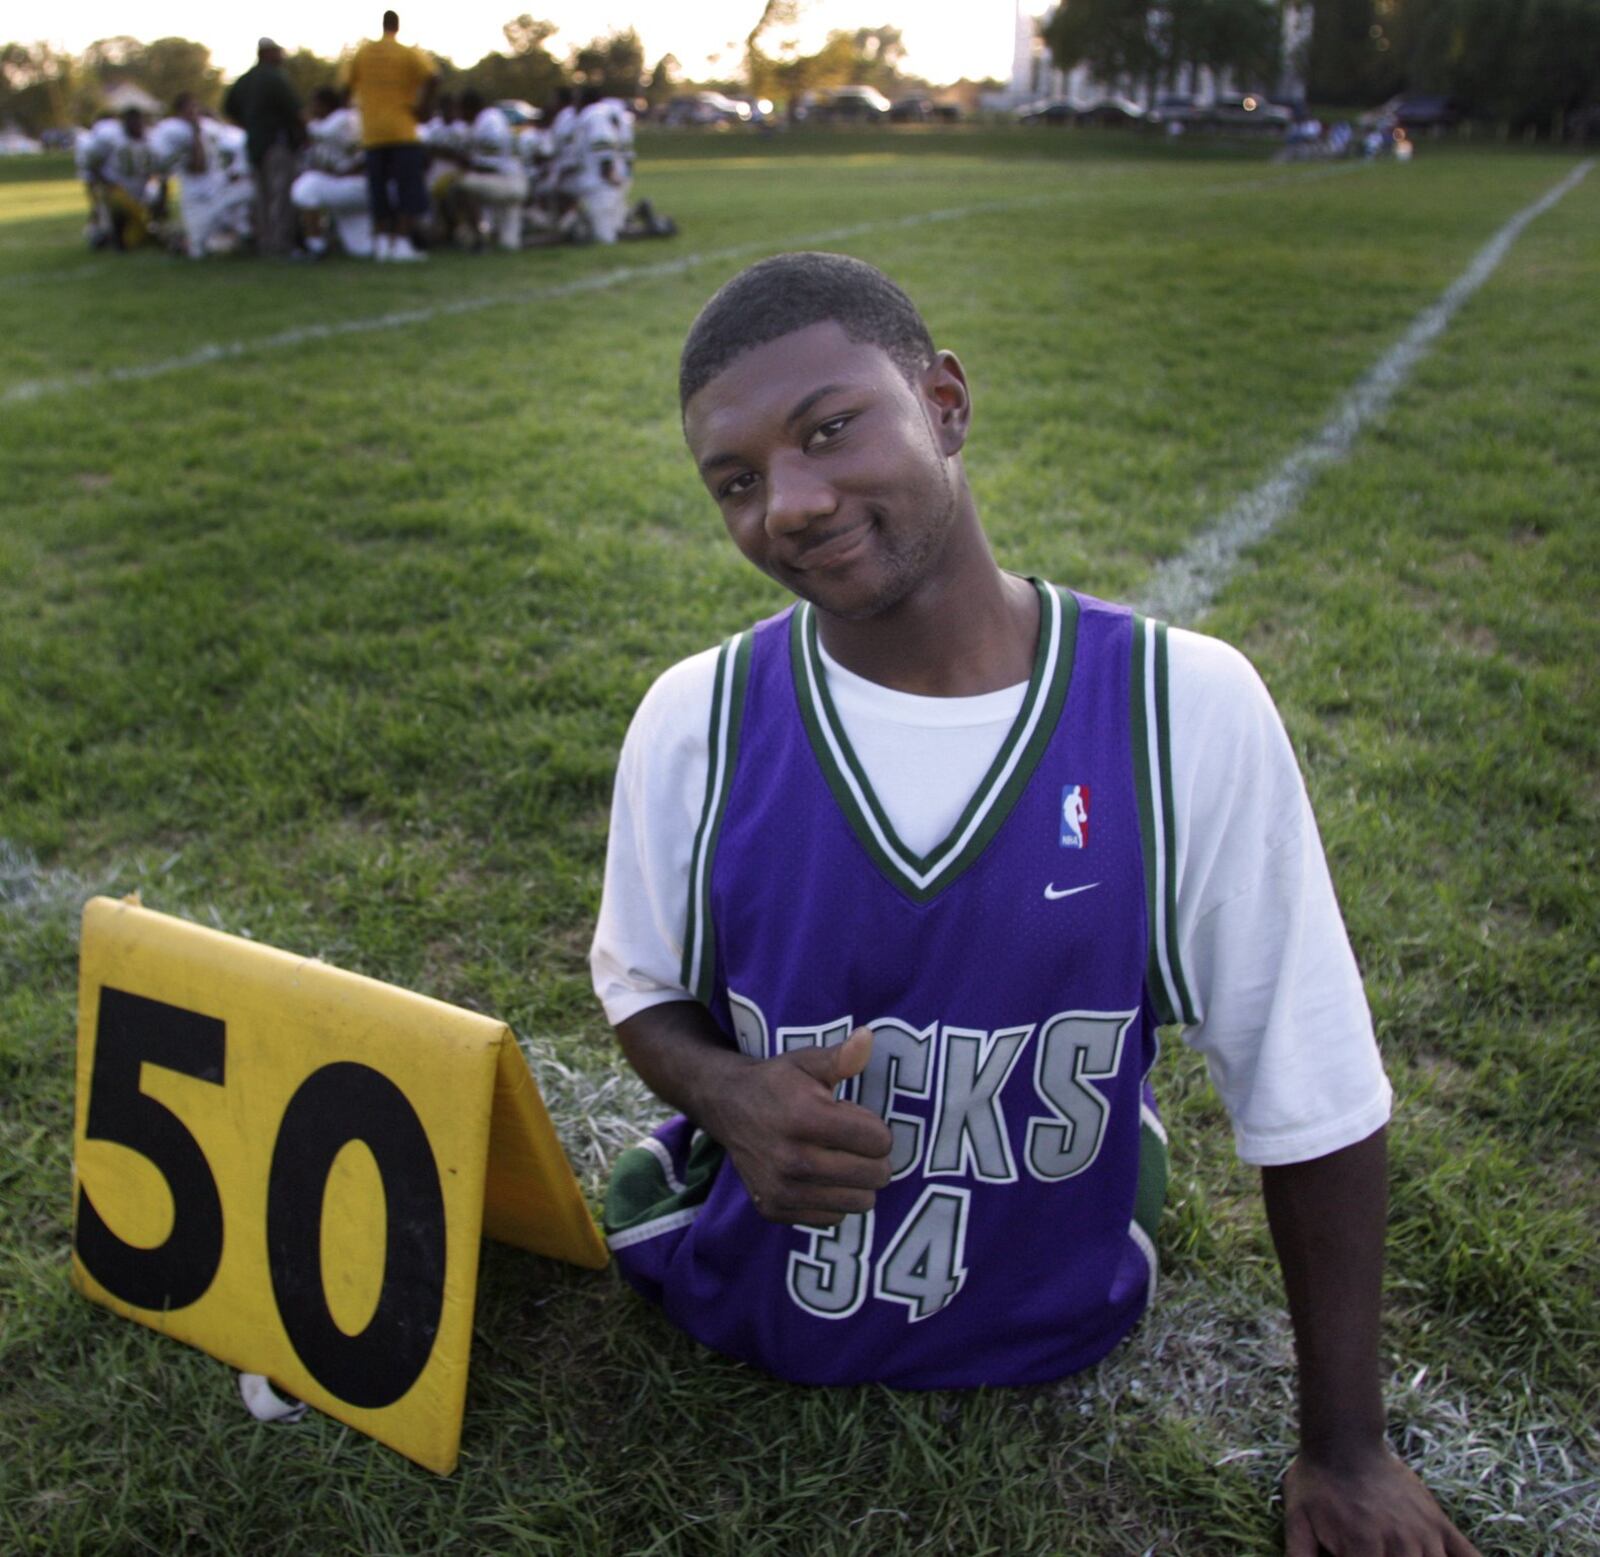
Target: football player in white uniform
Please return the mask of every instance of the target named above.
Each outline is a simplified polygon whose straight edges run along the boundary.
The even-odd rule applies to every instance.
[[[597,88],[585,88],[584,104],[575,121],[573,137],[579,171],[574,190],[587,234],[602,244],[614,244],[620,235],[627,216],[632,177],[633,145],[633,115],[621,99],[601,97]]]
[[[83,175],[95,207],[101,214],[102,242],[123,250],[139,246],[151,237],[151,160],[142,111],[128,108],[119,118],[102,120],[95,125],[83,150]]]
[[[485,104],[480,93],[470,90],[462,94],[460,101],[464,118],[470,122],[467,164],[457,187],[468,203],[469,218],[477,232],[487,223],[494,230],[500,248],[514,250],[521,248],[523,205],[528,193],[528,174],[515,143],[511,123],[503,109]]]
[[[245,156],[243,131],[203,116],[192,94],[184,92],[174,100],[171,114],[153,126],[148,137],[152,171],[163,183],[175,175],[179,185],[182,234],[173,245],[197,260],[212,253],[229,252],[250,233],[254,193]]]
[[[316,255],[327,252],[327,236],[320,229],[324,217],[332,220],[341,248],[353,258],[371,258],[375,248],[360,117],[355,108],[343,106],[341,94],[331,87],[317,88],[312,97],[313,118],[307,123],[306,165],[291,186],[290,197],[307,228],[307,249]]]
[[[437,240],[447,241],[465,224],[457,189],[467,154],[470,126],[462,117],[457,99],[451,94],[440,93],[435,100],[435,112],[429,120],[418,126],[418,138],[425,148],[429,161],[426,175],[432,210],[432,224]],[[472,241],[469,232],[464,241]]]
[[[565,237],[576,218],[576,187],[581,169],[575,144],[575,134],[578,111],[575,92],[569,87],[561,87],[556,94],[556,110],[549,125],[549,158],[545,189],[549,204],[555,215],[557,227]]]
[[[546,244],[556,236],[556,206],[550,184],[553,155],[553,139],[549,129],[537,123],[527,123],[517,127],[514,137],[517,151],[527,174],[528,194],[524,204],[524,245]]]
[[[113,116],[103,116],[95,121],[90,128],[76,130],[74,138],[74,161],[76,177],[84,187],[89,212],[84,235],[90,248],[102,248],[111,242],[112,232],[109,212],[89,171],[89,160],[103,131],[101,127],[117,123]]]

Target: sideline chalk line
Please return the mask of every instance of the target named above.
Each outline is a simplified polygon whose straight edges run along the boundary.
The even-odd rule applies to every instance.
[[[376,315],[296,326],[255,339],[206,344],[185,353],[145,363],[17,382],[0,391],[0,406],[121,383],[140,382],[195,368],[320,341],[405,327],[500,307],[519,307],[615,288],[623,285],[680,275],[698,267],[786,249],[815,247],[869,234],[1024,209],[1079,195],[1077,186],[1070,189],[915,213],[897,218],[861,222],[819,231],[774,244],[769,238],[718,249],[698,252],[650,265],[622,265],[563,282],[475,295]],[[1310,183],[1336,174],[1357,171],[1363,164],[1352,164],[1263,178],[1226,181],[1183,193],[1206,195]]]
[[[115,272],[117,260],[113,258],[104,263],[86,262],[73,266],[64,266],[46,270],[23,272],[0,276],[0,292],[48,282],[79,280],[89,277],[109,276]]]
[[[1179,624],[1198,620],[1236,571],[1243,552],[1260,541],[1296,508],[1317,472],[1347,457],[1364,424],[1383,413],[1427,350],[1463,304],[1484,284],[1528,225],[1549,210],[1584,179],[1596,162],[1588,158],[1502,227],[1439,298],[1419,313],[1401,337],[1343,398],[1319,432],[1292,451],[1269,477],[1237,500],[1178,553],[1158,564],[1135,608],[1146,615]]]

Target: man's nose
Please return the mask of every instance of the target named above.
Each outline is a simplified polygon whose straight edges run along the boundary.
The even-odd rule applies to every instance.
[[[793,458],[774,462],[768,471],[765,527],[769,535],[776,536],[790,534],[802,530],[814,520],[831,514],[837,506],[836,494],[813,462],[797,455]]]

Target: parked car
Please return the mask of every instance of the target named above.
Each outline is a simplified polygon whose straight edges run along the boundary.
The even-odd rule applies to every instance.
[[[749,104],[732,99],[714,91],[702,91],[669,99],[661,121],[667,126],[688,127],[721,127],[747,123],[753,115]]]
[[[1192,96],[1180,94],[1166,94],[1158,97],[1146,116],[1150,123],[1161,127],[1188,126],[1201,122],[1203,111]]]
[[[43,150],[41,143],[18,130],[0,131],[0,156],[37,154]]]
[[[1564,133],[1566,139],[1570,142],[1581,144],[1600,142],[1600,105],[1592,105],[1573,114],[1566,121]]]
[[[1094,102],[1081,106],[1076,113],[1076,122],[1081,125],[1120,128],[1144,123],[1147,118],[1146,111],[1139,105],[1121,94],[1111,94]]]
[[[1262,94],[1248,93],[1238,96],[1227,96],[1215,98],[1206,113],[1206,122],[1221,129],[1238,129],[1283,132],[1293,123],[1293,113],[1287,108],[1271,102]]]
[[[1370,117],[1375,125],[1400,126],[1409,132],[1454,128],[1462,117],[1458,107],[1449,97],[1421,94],[1401,94],[1389,100]]]
[[[869,86],[852,85],[835,88],[824,93],[813,112],[814,117],[825,122],[878,122],[888,119],[892,104],[882,93]]]
[[[1021,106],[1016,111],[1016,118],[1019,123],[1029,125],[1062,125],[1075,123],[1078,112],[1078,105],[1068,98],[1039,99]]]
[[[942,122],[953,123],[961,120],[961,110],[958,104],[939,102],[925,95],[911,95],[895,101],[888,112],[891,122],[909,122],[913,123]]]

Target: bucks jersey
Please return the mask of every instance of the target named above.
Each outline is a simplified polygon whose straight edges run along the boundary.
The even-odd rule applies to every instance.
[[[611,1245],[626,1277],[704,1344],[798,1381],[927,1387],[1035,1382],[1085,1367],[1107,1352],[1141,1316],[1156,1278],[1152,1231],[1165,1186],[1165,1141],[1146,1079],[1156,1054],[1156,1024],[1190,1018],[1169,924],[1163,729],[1164,630],[1090,598],[1038,584],[1042,621],[1035,663],[1021,708],[989,771],[946,839],[919,856],[898,839],[830,703],[812,608],[802,604],[734,639],[722,650],[712,702],[709,779],[690,875],[682,984],[704,1002],[729,1042],[754,1059],[842,1041],[858,1025],[874,1030],[872,1060],[848,1093],[890,1125],[892,1179],[870,1210],[825,1231],[772,1224],[760,1216],[723,1151],[680,1116],[619,1162],[605,1209]]]

